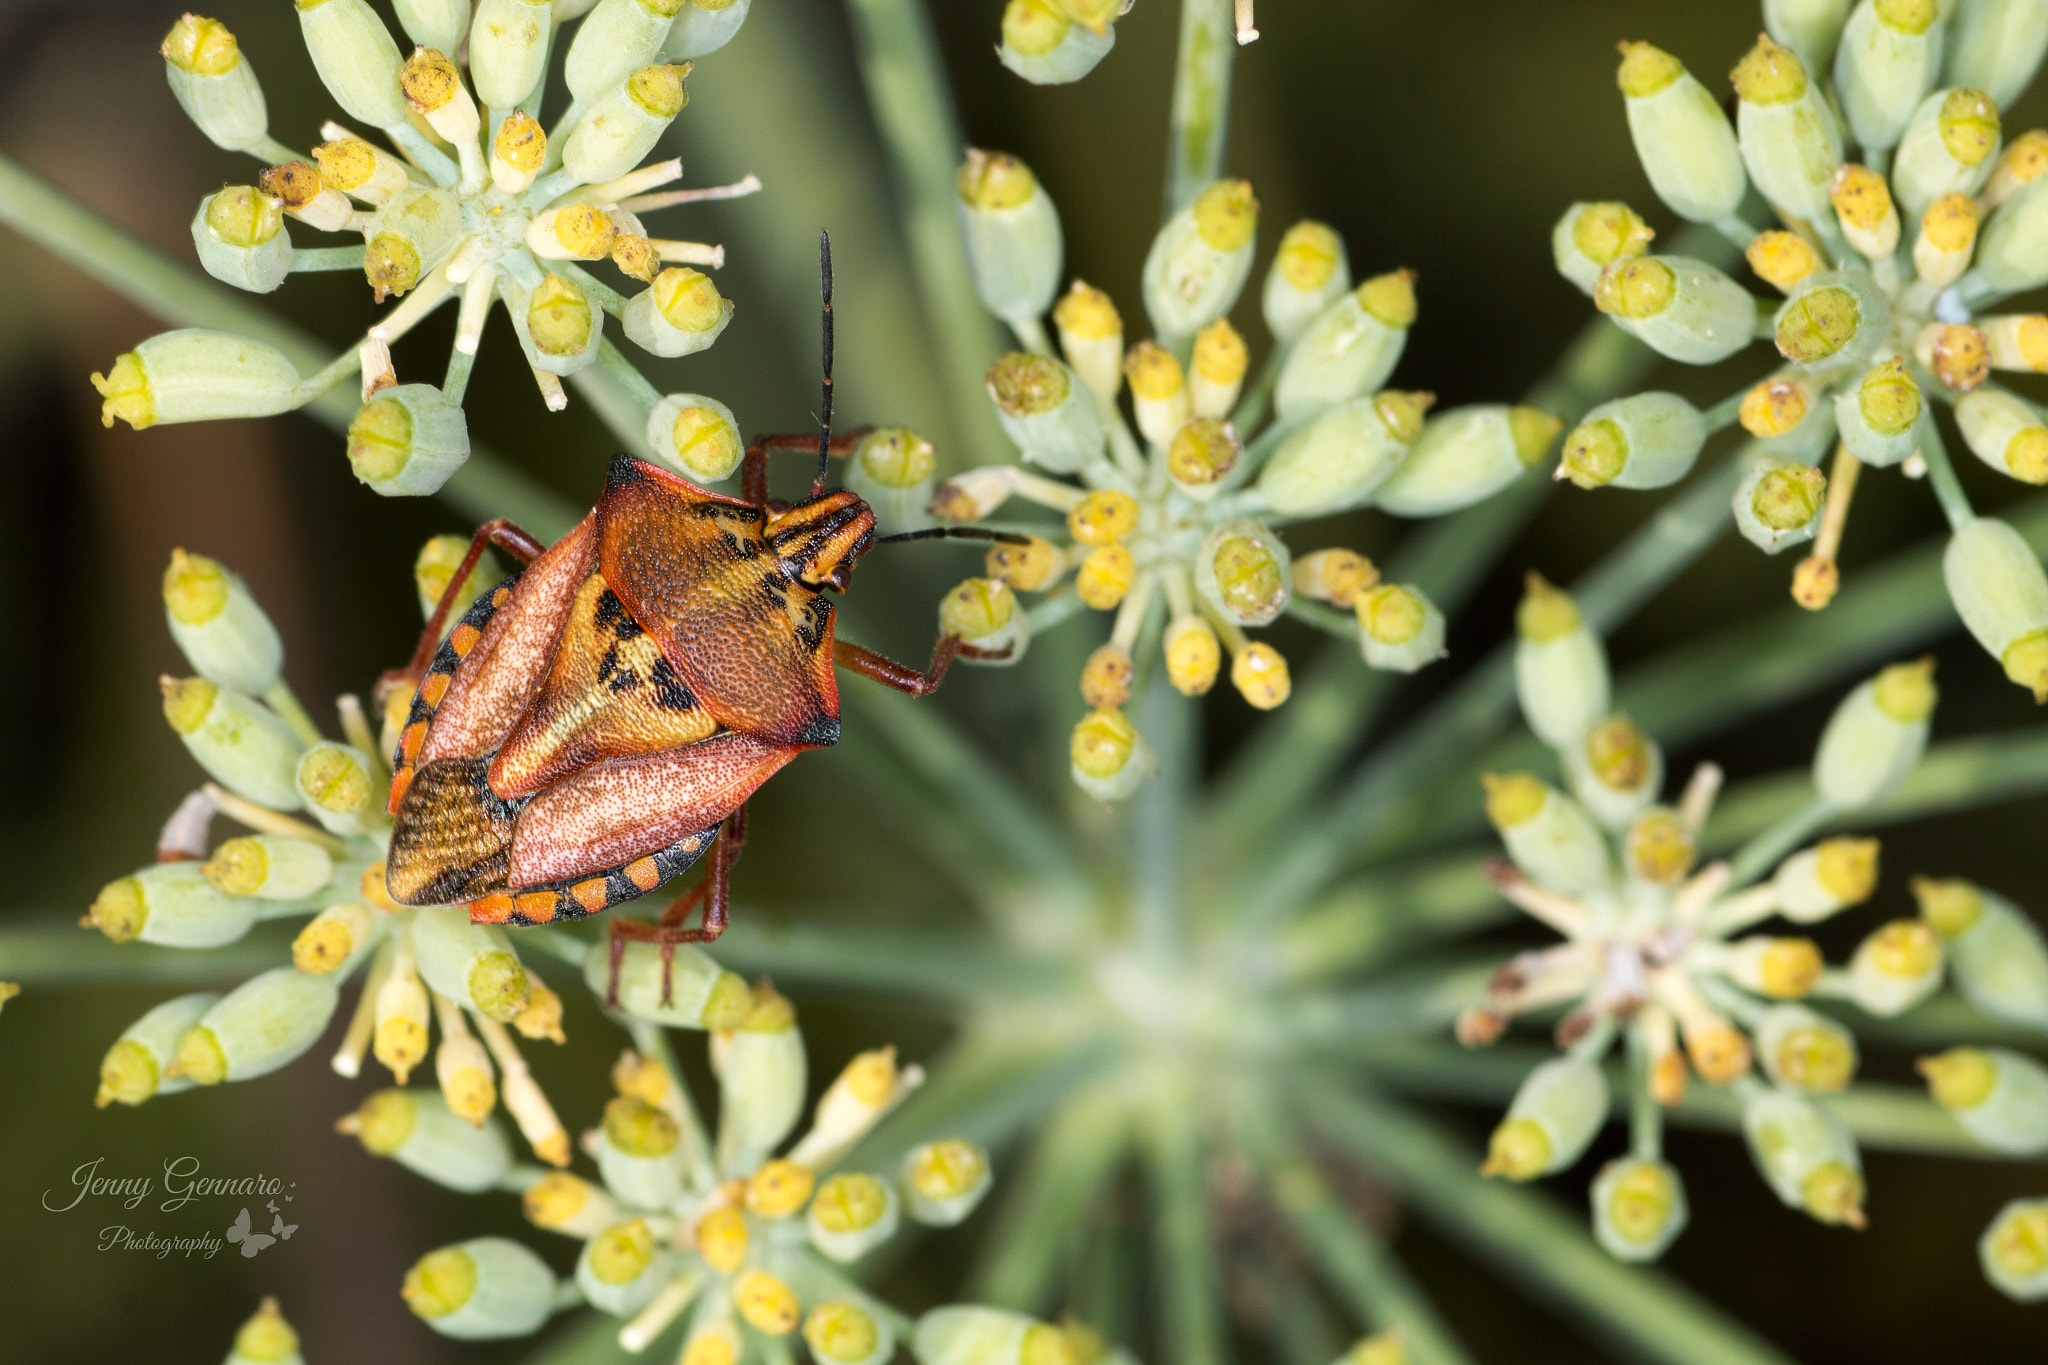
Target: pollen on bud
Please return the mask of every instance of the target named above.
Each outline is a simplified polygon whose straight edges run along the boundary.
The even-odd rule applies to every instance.
[[[1781,354],[1798,364],[1812,365],[1840,353],[1856,335],[1862,322],[1861,304],[1851,289],[1829,286],[1808,290],[1789,301],[1776,323],[1775,340]]]
[[[1214,629],[1199,615],[1190,614],[1170,620],[1163,634],[1162,644],[1169,681],[1182,695],[1195,696],[1205,694],[1213,685],[1220,670],[1221,648]]]
[[[1674,886],[1684,879],[1697,857],[1697,839],[1691,828],[1676,811],[1659,807],[1643,812],[1629,825],[1623,841],[1624,860],[1630,874],[1653,885]]]
[[[991,1185],[991,1167],[986,1153],[980,1146],[964,1139],[953,1138],[923,1144],[907,1153],[900,1168],[900,1181],[912,1218],[931,1227],[955,1225],[967,1217]]]
[[[578,285],[559,275],[549,273],[531,294],[526,311],[527,328],[536,350],[548,357],[566,357],[579,354],[589,347],[595,327],[595,312],[589,299]]]
[[[786,1335],[795,1331],[799,1323],[800,1305],[796,1295],[789,1285],[768,1271],[755,1267],[742,1272],[734,1282],[732,1289],[734,1303],[742,1317],[755,1328],[772,1336]]]
[[[1971,325],[1933,323],[1922,329],[1915,341],[1916,357],[1930,370],[1944,387],[1954,392],[1967,393],[1980,387],[1989,377],[1991,365],[1988,342],[1983,332]]]
[[[1133,674],[1132,660],[1125,648],[1112,642],[1099,647],[1090,656],[1081,673],[1080,690],[1084,701],[1093,709],[1118,708],[1129,700]]]
[[[490,169],[494,185],[507,194],[521,193],[532,185],[546,159],[547,141],[545,132],[537,120],[523,110],[515,108],[500,122],[491,142]]]
[[[1371,560],[1349,549],[1333,548],[1314,552],[1293,562],[1292,579],[1296,591],[1309,598],[1347,609],[1353,607],[1358,594],[1379,585],[1379,572]]]
[[[1248,350],[1242,337],[1226,318],[1220,317],[1197,333],[1191,360],[1192,379],[1191,388],[1195,415],[1204,418],[1220,418],[1228,413],[1235,402],[1249,364]]]
[[[187,13],[168,32],[158,49],[165,60],[180,71],[200,76],[221,76],[234,69],[241,61],[237,41],[225,25],[216,20]]]
[[[1749,433],[1760,438],[1780,437],[1800,425],[1816,399],[1811,382],[1795,376],[1767,379],[1752,387],[1745,395],[1740,406],[1739,416],[1741,424]]]
[[[1232,661],[1231,676],[1233,684],[1248,703],[1259,710],[1271,710],[1282,704],[1291,692],[1291,680],[1285,658],[1274,648],[1262,642],[1253,642],[1235,654]]]
[[[1185,423],[1173,437],[1167,453],[1166,463],[1169,475],[1189,496],[1198,498],[1213,494],[1221,482],[1237,465],[1242,448],[1231,422],[1215,416],[1203,416]]]
[[[1662,1160],[1628,1157],[1608,1163],[1593,1184],[1591,1195],[1595,1236],[1606,1250],[1623,1260],[1641,1262],[1655,1260],[1675,1239],[1689,1220],[1684,1188],[1675,1169]]]
[[[1142,782],[1150,765],[1150,749],[1134,725],[1120,710],[1104,709],[1092,712],[1075,727],[1070,743],[1071,776],[1082,789],[1102,800],[1113,801],[1129,795]]]
[[[1654,235],[1643,219],[1625,204],[1614,202],[1577,203],[1567,210],[1553,230],[1553,256],[1560,273],[1581,289],[1590,292],[1601,270],[1619,258],[1643,255]]]
[[[804,1319],[802,1331],[806,1342],[815,1357],[826,1365],[868,1365],[882,1358],[883,1337],[876,1318],[859,1305],[845,1300],[833,1300],[815,1305]]]
[[[1779,465],[1766,473],[1751,492],[1748,501],[1751,512],[1769,530],[1782,534],[1808,526],[1819,513],[1825,492],[1826,478],[1817,467],[1800,464]]]
[[[1745,258],[1757,276],[1783,292],[1788,292],[1801,281],[1823,268],[1818,254],[1804,238],[1787,231],[1774,229],[1757,234],[1745,251]]]
[[[302,972],[317,974],[332,972],[344,965],[373,936],[374,912],[359,903],[345,902],[325,908],[303,928],[292,943],[293,965]]]
[[[986,553],[984,569],[988,577],[1007,581],[1014,588],[1021,591],[1037,591],[1049,586],[1064,568],[1064,557],[1059,547],[1042,537],[1032,535],[1024,545],[996,544]]]
[[[1889,1018],[1917,1004],[1939,985],[1945,959],[1940,941],[1931,928],[1917,920],[1897,920],[1876,930],[1858,947],[1849,964],[1850,989],[1855,1002],[1871,1013]]]
[[[1135,558],[1127,546],[1119,543],[1095,546],[1082,561],[1077,571],[1075,583],[1076,593],[1085,604],[1094,610],[1110,610],[1120,604],[1134,582],[1136,574]]]
[[[1723,1020],[1713,1019],[1682,1029],[1687,1054],[1700,1077],[1710,1085],[1724,1085],[1749,1072],[1752,1065],[1752,1051],[1747,1037],[1737,1028]]]
[[[1490,1137],[1487,1157],[1480,1169],[1482,1175],[1501,1177],[1518,1182],[1530,1180],[1543,1173],[1550,1165],[1551,1151],[1548,1136],[1540,1125],[1529,1119],[1513,1119],[1500,1124]]]

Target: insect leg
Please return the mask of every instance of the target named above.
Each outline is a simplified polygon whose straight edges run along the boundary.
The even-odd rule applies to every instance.
[[[915,696],[928,695],[940,686],[956,656],[988,658],[1003,656],[961,645],[959,636],[948,634],[937,640],[929,667],[922,672],[856,645],[835,640],[833,657],[838,665],[899,691]]]
[[[525,531],[507,519],[494,519],[480,527],[473,536],[469,549],[451,577],[421,635],[412,658],[402,670],[391,670],[381,677],[373,693],[373,702],[380,706],[389,692],[398,687],[415,688],[431,663],[460,590],[469,578],[487,546],[497,546],[518,559],[522,566],[532,563],[547,548]]]
[[[618,976],[626,939],[658,945],[662,961],[663,1005],[670,1004],[672,958],[677,944],[709,942],[719,937],[727,925],[731,868],[737,861],[746,839],[745,805],[726,818],[710,851],[707,877],[675,898],[655,923],[623,919],[613,920],[610,944],[610,974],[607,997],[608,1007],[615,1007]],[[698,928],[682,928],[682,921],[701,904],[704,910]]]
[[[771,450],[816,450],[817,436],[799,434],[757,437],[748,447],[743,460],[741,474],[741,500],[757,507],[767,507],[767,471],[768,455]],[[847,457],[863,437],[874,429],[870,426],[856,428],[832,438],[827,446],[830,454],[842,458]]]

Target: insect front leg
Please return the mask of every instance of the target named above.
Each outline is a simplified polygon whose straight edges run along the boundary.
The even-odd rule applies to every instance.
[[[486,548],[492,545],[504,550],[525,565],[540,557],[546,547],[517,525],[503,518],[487,522],[474,533],[469,549],[451,577],[422,632],[412,658],[403,669],[388,671],[380,678],[373,692],[373,703],[381,708],[385,698],[395,689],[416,687],[434,656],[460,590],[469,579]]]
[[[768,455],[771,450],[795,450],[816,451],[818,436],[812,435],[778,435],[757,437],[748,447],[743,458],[741,473],[741,500],[757,507],[767,508],[767,475]],[[862,438],[871,431],[873,427],[860,427],[831,439],[828,445],[829,454],[841,458],[847,457]]]
[[[997,660],[1008,657],[1009,651],[986,651],[963,645],[958,635],[946,634],[936,642],[930,666],[922,672],[864,648],[842,641],[834,642],[834,660],[838,665],[891,688],[915,696],[928,695],[940,686],[956,657]]]

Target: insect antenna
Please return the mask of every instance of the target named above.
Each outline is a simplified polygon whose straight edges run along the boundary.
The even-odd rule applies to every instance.
[[[820,231],[820,257],[822,304],[822,346],[823,372],[817,471],[811,489],[813,498],[823,494],[827,484],[832,423],[834,326],[833,317],[833,275],[829,231]]]
[[[951,539],[995,542],[1004,544],[1025,545],[1030,543],[1030,537],[1016,533],[1004,532],[978,527],[933,527],[924,529],[893,534],[877,538],[873,543],[880,544],[937,539]]]

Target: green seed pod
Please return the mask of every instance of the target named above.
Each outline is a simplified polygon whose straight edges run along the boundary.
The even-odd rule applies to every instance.
[[[1368,398],[1351,399],[1324,410],[1308,426],[1287,438],[1261,469],[1256,487],[1270,510],[1283,516],[1320,516],[1362,504],[1394,470],[1423,431],[1423,415],[1431,396],[1388,390]]]
[[[2010,679],[2034,692],[2037,701],[2048,698],[2048,575],[2024,539],[2005,521],[1977,516],[1954,531],[1944,555],[1944,577],[1950,597],[1968,630],[2001,663]]]
[[[1738,353],[1754,338],[1757,305],[1746,289],[1724,273],[1702,261],[1676,256],[1620,257],[1599,276],[1593,295],[1597,309],[1614,319],[1618,325],[1666,357],[1688,364],[1712,364]]]
[[[2008,900],[1963,881],[1935,881],[1915,878],[1912,888],[1921,905],[1922,917],[1942,935],[1955,985],[1978,1011],[2009,1023],[2048,1029],[2048,945],[2036,923]]]
[[[167,623],[173,638],[195,671],[213,683],[251,693],[261,692],[278,682],[283,659],[283,645],[275,628],[240,577],[208,557],[174,550],[162,584]]]
[[[1674,393],[1651,391],[1612,401],[1593,408],[1565,439],[1559,474],[1584,489],[1612,485],[1623,488],[1646,489],[1667,486],[1684,478],[1695,464],[1707,436],[1704,418],[1694,405]]]
[[[425,1255],[407,1271],[401,1292],[409,1308],[438,1333],[455,1339],[484,1340],[526,1336],[538,1330],[552,1310],[556,1287],[555,1275],[536,1253],[517,1242],[501,1237],[482,1237],[445,1247]]]
[[[1359,622],[1361,650],[1368,667],[1402,673],[1411,673],[1444,656],[1446,621],[1442,611],[1415,585],[1381,584],[1356,596],[1352,605]]]
[[[1851,134],[1866,149],[1888,149],[1898,144],[1915,109],[1934,87],[1941,66],[1944,33],[1935,0],[1864,0],[1848,18],[1833,59],[1836,87]]]
[[[1876,886],[1879,848],[1877,840],[1840,837],[1825,840],[1786,859],[1776,870],[1773,881],[1780,915],[1798,924],[1818,923],[1845,908],[1866,902]]]
[[[1108,53],[1115,43],[1114,26],[1106,22],[1098,27],[1074,21],[1055,0],[1009,0],[1003,16],[998,56],[1003,65],[1034,85],[1068,84],[1089,73]]]
[[[540,81],[546,67],[551,35],[551,15],[548,0],[478,0],[470,25],[468,68],[476,99],[488,109],[506,112],[526,99]]]
[[[1143,302],[1161,343],[1173,349],[1234,306],[1248,278],[1255,253],[1258,203],[1247,180],[1212,181],[1192,202],[1171,217],[1156,236],[1141,270]]]
[[[1568,1055],[1539,1064],[1522,1083],[1501,1124],[1495,1129],[1481,1173],[1522,1182],[1562,1170],[1576,1163],[1606,1120],[1609,1104],[1608,1086],[1597,1064]]]
[[[1999,1290],[2019,1302],[2033,1302],[2048,1299],[2048,1199],[2010,1201],[1987,1228],[1979,1244],[1980,1262],[1987,1279]]]
[[[1199,595],[1228,619],[1241,626],[1261,626],[1274,620],[1284,609],[1289,595],[1291,557],[1283,541],[1262,524],[1248,519],[1227,523],[1212,530],[1194,556],[1194,585]]]
[[[412,913],[411,935],[418,971],[429,988],[492,1019],[508,1023],[528,1004],[532,984],[504,931],[494,926],[471,923],[465,907],[424,907]]]
[[[1404,458],[1373,493],[1373,504],[1402,517],[1435,517],[1470,506],[1499,492],[1547,454],[1563,425],[1561,420],[1534,407],[1482,404],[1452,409],[1430,418]]]
[[[1515,662],[1517,694],[1524,715],[1532,731],[1553,748],[1564,749],[1577,747],[1593,723],[1610,709],[1611,681],[1602,641],[1581,616],[1573,599],[1532,572],[1516,615],[1517,639]]]
[[[1513,861],[1527,875],[1544,886],[1570,895],[1603,888],[1609,881],[1609,858],[1606,840],[1580,803],[1528,773],[1484,774],[1487,816],[1500,834]]]
[[[151,337],[117,358],[106,376],[92,374],[91,381],[103,398],[102,421],[110,427],[117,417],[138,430],[160,423],[266,416],[292,410],[300,404],[299,375],[287,357],[272,346],[230,333],[193,328],[176,330]]]
[[[654,59],[667,40],[675,16],[688,0],[598,0],[577,30],[564,63],[564,80],[575,100],[587,104],[604,95]]]
[[[384,784],[376,775],[376,764],[370,757],[354,747],[324,740],[303,750],[293,776],[300,804],[331,832],[346,837],[382,828],[388,821],[383,809]]]
[[[1059,1361],[1073,1356],[1061,1330],[1012,1311],[977,1305],[949,1305],[928,1312],[918,1319],[912,1345],[914,1357],[923,1365],[1038,1365],[1042,1361]]]
[[[2034,0],[1962,0],[1948,19],[1942,83],[1980,89],[2002,109],[2010,105],[2031,83],[2048,51],[2048,9]]]
[[[469,0],[393,0],[393,8],[403,30],[415,45],[453,54],[469,25]]]
[[[668,394],[652,407],[646,425],[647,440],[656,455],[696,482],[710,484],[730,476],[744,457],[744,445],[731,410],[718,401],[702,394]]]
[[[174,1067],[180,1075],[201,1085],[247,1080],[280,1069],[310,1049],[324,1031],[337,1005],[339,984],[333,975],[308,975],[290,967],[278,967],[252,978],[212,1005],[179,1040]]]
[[[690,0],[678,12],[663,49],[663,55],[673,62],[695,60],[718,50],[731,41],[741,28],[750,10],[751,0]]]
[[[1834,400],[1840,440],[1860,462],[1876,467],[1888,467],[1900,463],[1917,448],[1916,430],[1923,404],[1918,385],[1907,371],[1903,358],[1896,355],[1875,364],[1856,385],[1843,385]]]
[[[1865,1011],[1881,1017],[1893,1017],[1910,1009],[1929,996],[1940,984],[1945,956],[1935,932],[1919,920],[1898,920],[1881,927],[1865,938],[1851,958],[1847,971],[1850,998]]]
[[[619,178],[645,158],[689,99],[684,84],[687,66],[656,64],[640,68],[597,97],[571,132],[563,149],[563,168],[582,184],[599,184]],[[619,4],[638,8],[641,0],[618,0]],[[587,26],[578,33],[579,43],[588,33]]]
[[[1623,830],[1654,801],[1663,781],[1662,749],[1638,727],[1622,716],[1609,716],[1592,725],[1578,742],[1561,750],[1574,793],[1596,819],[1613,831]]]
[[[477,1126],[455,1114],[437,1090],[391,1088],[370,1093],[355,1112],[340,1121],[339,1130],[357,1138],[370,1155],[390,1158],[430,1181],[462,1193],[479,1193],[496,1187],[513,1165],[513,1150],[500,1124],[492,1117]]]
[[[662,953],[653,945],[629,940],[621,956],[617,980],[618,1009],[626,1014],[668,1027],[699,1029],[729,1027],[748,1007],[745,981],[732,973],[723,971],[703,951],[687,945],[678,947],[673,954],[667,989],[664,993]],[[608,945],[596,942],[584,958],[584,980],[599,999],[605,999],[609,983]]]
[[[1893,318],[1889,300],[1864,271],[1817,273],[1799,281],[1774,317],[1774,335],[1778,351],[1793,363],[1809,369],[1822,365],[1866,364],[1890,338]]]
[[[968,261],[980,299],[995,315],[1013,323],[1038,320],[1051,307],[1063,264],[1063,238],[1057,209],[1028,166],[1013,156],[970,149],[956,176],[956,207]]]
[[[645,1220],[634,1219],[608,1227],[584,1243],[573,1275],[588,1302],[600,1311],[627,1318],[643,1309],[673,1273],[673,1259],[659,1247]]]
[[[353,471],[358,480],[385,496],[421,496],[437,492],[470,457],[465,409],[432,384],[405,384],[385,389],[361,409],[348,427],[346,451]]]
[[[670,1205],[684,1193],[680,1129],[675,1118],[664,1109],[632,1096],[620,1096],[608,1102],[595,1140],[593,1154],[605,1186],[628,1206],[659,1209]]]
[[[1821,799],[1840,811],[1863,807],[1888,793],[1916,766],[1925,748],[1930,720],[1938,695],[1932,679],[1932,658],[1912,663],[1892,665],[1857,686],[1837,705],[1816,749],[1812,778]]]
[[[1345,245],[1340,235],[1324,223],[1307,220],[1294,224],[1283,236],[1264,281],[1261,300],[1263,318],[1276,340],[1283,344],[1292,341],[1316,316],[1350,290],[1352,278]]]
[[[670,358],[697,353],[711,346],[727,327],[734,313],[732,302],[721,295],[711,278],[692,268],[671,266],[662,270],[648,287],[628,300],[620,319],[627,337],[650,354]]]
[[[877,428],[859,441],[848,463],[846,486],[869,502],[884,535],[924,529],[937,523],[927,510],[934,484],[935,446],[907,427]]]
[[[580,286],[562,276],[549,274],[515,305],[507,308],[529,363],[540,371],[565,376],[578,372],[594,362],[600,349],[605,314]]]
[[[169,1094],[193,1088],[197,1083],[186,1077],[165,1075],[175,1059],[178,1041],[220,998],[216,993],[201,993],[177,997],[153,1008],[124,1030],[102,1059],[96,1105],[101,1108],[112,1102],[133,1106],[160,1094]]]
[[[1622,43],[1623,56],[1617,80],[1625,98],[1628,123],[1636,152],[1656,193],[1679,217],[1710,224],[1734,216],[1748,185],[1735,134],[1717,99],[1672,56],[1647,43]]]
[[[1899,209],[1908,221],[1919,221],[1937,198],[1950,193],[1973,195],[1985,185],[1995,164],[2000,144],[2000,121],[1996,105],[1984,93],[1965,87],[1933,92],[1915,109],[1899,143],[1890,179]]]
[[[293,245],[285,228],[281,201],[250,186],[230,186],[202,199],[191,223],[192,240],[202,267],[216,279],[248,292],[265,293],[274,291],[290,273],[293,262]]]
[[[1653,235],[1644,220],[1625,204],[1608,202],[1578,203],[1568,208],[1555,225],[1552,236],[1553,259],[1559,273],[1590,297],[1601,272],[1616,259],[1644,254]]]
[[[1957,1048],[1920,1061],[1919,1068],[1928,1081],[1931,1094],[1981,1146],[2006,1154],[2028,1156],[2048,1151],[2048,1069],[2024,1054],[2002,1048]]]
[[[1845,1089],[1854,1077],[1859,1059],[1854,1034],[1844,1026],[1800,1004],[1780,1003],[1767,1008],[1752,1028],[1757,1059],[1766,1074],[1778,1085],[1806,1094],[1834,1093]]]
[[[1974,291],[1980,295],[2022,293],[2048,282],[2048,177],[2038,178],[2024,186],[1998,207],[1985,222],[1978,240],[1971,270],[1956,287],[1967,295]]]
[[[1842,136],[1822,93],[1795,54],[1765,37],[1738,64],[1732,76],[1739,100],[1737,118],[1738,140],[1750,177],[1767,200],[1787,214],[1813,222],[1828,222],[1832,209],[1827,189],[1843,159]]]
[[[334,861],[325,848],[308,840],[281,835],[263,834],[233,838],[221,844],[200,869],[210,883],[227,895],[277,901],[291,901],[309,897],[326,888],[333,879]]]
[[[1064,364],[1050,357],[1024,352],[1010,352],[998,358],[986,372],[985,382],[1002,428],[1028,459],[1057,473],[1073,473],[1101,457],[1105,440],[1102,411],[1091,394]]]
[[[387,29],[366,0],[295,0],[302,38],[323,85],[352,119],[381,129],[406,124],[408,108],[398,81],[403,59]]]
[[[2048,429],[2039,410],[2013,393],[1985,387],[1964,395],[1956,405],[1955,416],[1967,446],[1982,462],[2001,473],[2031,484],[2048,483]]]
[[[1774,40],[1794,50],[1808,70],[1828,69],[1835,52],[1852,5],[1852,0],[1764,0],[1762,8],[1766,30]]]
[[[898,1182],[912,1219],[928,1226],[953,1226],[963,1221],[978,1205],[993,1183],[987,1151],[966,1139],[948,1139],[919,1145],[906,1154],[898,1170]]]
[[[1620,1260],[1643,1263],[1658,1259],[1686,1226],[1690,1215],[1683,1185],[1676,1169],[1662,1160],[1630,1157],[1608,1162],[1592,1185],[1591,1198],[1594,1234],[1602,1247]]]
[[[160,47],[170,88],[180,107],[206,137],[224,150],[253,152],[267,139],[267,109],[259,82],[232,33],[220,22],[188,13],[171,28]]]
[[[1735,522],[1742,535],[1765,552],[1775,554],[1785,548],[1813,539],[1824,504],[1826,479],[1817,468],[1760,450],[1761,443],[1753,443],[1746,451],[1751,466],[1732,496]]]
[[[1077,786],[1094,798],[1107,804],[1123,800],[1133,794],[1156,767],[1156,758],[1148,741],[1120,710],[1099,707],[1077,724],[1070,741],[1070,776]]]
[[[1820,1221],[1861,1227],[1864,1220],[1861,1207],[1864,1189],[1858,1147],[1848,1129],[1832,1113],[1804,1097],[1759,1086],[1745,1091],[1743,1098],[1743,1130],[1752,1158],[1766,1182],[1785,1205],[1806,1212]]]
[[[1019,605],[1013,585],[1004,578],[972,577],[954,586],[941,600],[939,611],[939,634],[958,636],[963,644],[1002,658],[979,661],[983,662],[1013,664],[1028,646],[1031,634],[1028,616]]]
[[[807,1063],[802,1038],[790,1003],[764,982],[754,988],[752,1006],[746,1019],[735,1027],[713,1033],[712,1060],[719,1078],[721,1099],[717,1157],[722,1170],[750,1170],[786,1137],[801,1115],[805,1093]]]
[[[165,717],[191,754],[211,778],[239,796],[274,809],[291,810],[300,805],[295,770],[306,745],[287,723],[245,693],[197,678],[176,680],[162,679]]]
[[[886,1317],[872,1310],[866,1302],[848,1298],[833,1298],[817,1304],[807,1312],[803,1327],[804,1338],[814,1357],[822,1365],[881,1365],[894,1357],[896,1339]]]
[[[1275,411],[1283,424],[1304,421],[1333,405],[1377,390],[1394,370],[1417,314],[1412,272],[1403,270],[1372,278],[1332,302],[1299,333],[1287,355],[1275,388]]]
[[[866,1173],[839,1173],[821,1182],[806,1212],[806,1232],[811,1245],[828,1258],[844,1263],[852,1262],[893,1235],[900,1223],[901,1208],[897,1195],[886,1183]]]

